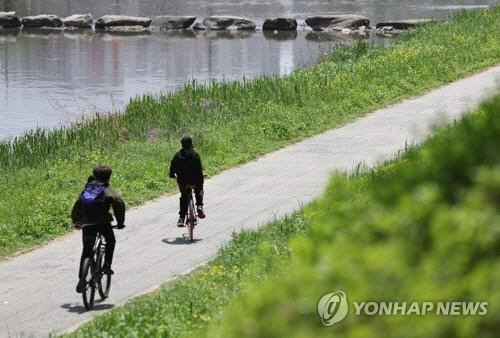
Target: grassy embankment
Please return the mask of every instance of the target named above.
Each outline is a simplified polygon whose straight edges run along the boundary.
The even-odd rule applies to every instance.
[[[500,327],[500,178],[500,95],[457,125],[441,131],[420,149],[412,149],[398,160],[364,174],[349,178],[338,176],[333,178],[324,197],[305,209],[305,218],[311,225],[308,234],[290,243],[291,263],[277,271],[278,278],[266,280],[262,283],[251,281],[238,300],[224,309],[222,317],[207,329],[198,332],[195,336],[232,337],[250,336],[259,337],[315,337],[336,335],[346,337],[497,337]],[[315,308],[322,294],[338,290],[346,292],[349,302],[376,301],[424,302],[453,301],[488,301],[488,314],[484,316],[436,315],[435,309],[426,315],[398,316],[356,316],[352,303],[345,321],[328,328],[322,325]]]
[[[192,132],[208,173],[212,174],[247,161],[281,146],[333,127],[378,108],[438,86],[500,62],[500,7],[488,10],[459,13],[447,22],[427,25],[402,36],[389,48],[372,47],[362,43],[350,48],[333,52],[319,65],[295,72],[284,78],[268,77],[245,83],[215,84],[208,86],[190,85],[178,92],[158,97],[146,96],[131,100],[123,115],[104,116],[78,124],[70,128],[52,132],[34,131],[8,144],[0,142],[0,178],[4,188],[0,190],[0,257],[48,240],[71,230],[68,212],[91,168],[98,163],[110,164],[116,171],[112,182],[124,196],[129,205],[135,205],[174,189],[174,183],[166,178],[167,162],[177,148],[179,136]]]
[[[78,330],[73,336],[196,337],[331,337],[496,337],[500,327],[500,193],[500,94],[457,124],[441,129],[421,147],[409,150],[397,159],[377,168],[350,176],[338,175],[333,177],[323,197],[305,208],[301,214],[269,225],[258,231],[241,233],[207,266],[164,286],[153,294],[133,300],[124,306],[98,317]],[[489,303],[487,316],[439,316],[432,311],[422,316],[356,316],[351,301],[435,302],[440,301],[485,301]],[[331,327],[324,327],[316,311],[318,299],[324,294],[339,290],[345,291],[350,306],[347,318]]]

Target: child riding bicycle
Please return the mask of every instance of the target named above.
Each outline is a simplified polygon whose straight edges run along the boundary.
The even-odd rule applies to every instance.
[[[203,209],[203,192],[204,176],[203,176],[201,159],[199,155],[193,148],[193,142],[191,136],[186,136],[181,139],[181,144],[182,148],[177,152],[171,161],[169,173],[169,178],[176,178],[181,195],[180,199],[179,218],[177,224],[178,227],[184,227],[185,219],[188,207],[188,195],[191,191],[187,187],[193,185],[196,199],[196,205],[197,213],[199,218],[204,218],[205,216]]]
[[[89,177],[84,189],[80,196],[75,203],[72,210],[71,217],[75,227],[82,230],[82,236],[83,248],[80,262],[79,273],[79,280],[76,290],[80,294],[85,286],[84,276],[82,276],[82,266],[85,258],[90,257],[97,234],[100,233],[104,236],[106,242],[105,253],[105,262],[102,271],[107,274],[113,274],[111,267],[115,245],[116,241],[111,223],[113,218],[109,211],[111,206],[117,222],[117,228],[123,228],[125,216],[125,204],[119,194],[108,184],[112,173],[111,167],[105,166],[98,166],[93,171],[93,175]]]

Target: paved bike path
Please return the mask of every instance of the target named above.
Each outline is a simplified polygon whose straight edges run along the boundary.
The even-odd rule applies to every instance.
[[[97,303],[95,311],[85,312],[80,295],[75,294],[77,270],[81,248],[81,234],[76,232],[33,251],[0,263],[0,337],[44,336],[70,328],[124,301],[214,257],[218,249],[231,238],[231,233],[240,229],[256,228],[263,223],[292,212],[322,193],[329,176],[333,170],[350,170],[360,163],[371,166],[390,158],[407,144],[418,143],[428,135],[433,125],[454,120],[477,105],[496,90],[500,82],[500,65],[424,95],[372,113],[340,128],[329,131],[269,154],[257,160],[217,175],[206,182],[206,209],[208,216],[195,230],[195,237],[201,240],[191,245],[182,239],[183,230],[175,227],[178,203],[178,195],[166,196],[129,211],[126,222],[128,226],[124,231],[116,231],[117,242],[114,265],[115,272],[110,297],[102,303]]]

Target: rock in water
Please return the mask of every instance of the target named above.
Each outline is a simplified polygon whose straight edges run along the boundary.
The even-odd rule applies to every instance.
[[[62,20],[65,27],[86,28],[92,28],[93,20],[92,15],[90,14],[75,14],[65,18]]]
[[[150,18],[142,17],[135,17],[119,15],[105,15],[98,19],[95,24],[95,29],[101,29],[109,27],[139,26],[147,27],[151,24],[152,20]]]
[[[428,23],[433,21],[430,19],[416,19],[414,20],[407,20],[393,21],[378,23],[376,26],[377,29],[381,29],[384,27],[392,27],[395,29],[400,30],[404,30]]]
[[[171,30],[178,29],[186,29],[190,27],[195,21],[197,17],[189,16],[157,16],[153,18],[151,25],[163,29]]]
[[[21,26],[21,22],[14,11],[9,11],[11,12],[0,12],[0,27],[8,28],[13,27],[19,27]]]
[[[292,18],[273,18],[271,19],[266,19],[264,22],[262,29],[264,30],[268,30],[275,31],[273,30],[282,31],[287,31],[296,30],[297,28],[297,23],[296,19]]]
[[[334,15],[330,16],[316,16],[307,18],[305,21],[313,30],[317,31],[332,30],[353,29],[357,29],[362,26],[369,27],[370,22],[368,18],[358,15]]]
[[[51,15],[41,14],[43,15],[31,16],[23,17],[21,21],[23,26],[26,28],[30,28],[51,27],[61,27],[63,23],[61,19],[55,15]]]
[[[192,27],[193,30],[205,30],[207,29],[206,26],[204,26],[202,22],[197,21],[197,23],[196,21]]]
[[[210,30],[222,30],[226,29],[233,30],[255,30],[256,26],[253,22],[245,18],[240,17],[222,16],[211,16],[203,20],[203,26]]]

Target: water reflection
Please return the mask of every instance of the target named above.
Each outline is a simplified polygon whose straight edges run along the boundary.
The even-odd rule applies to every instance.
[[[324,42],[328,41],[335,42],[339,44],[351,44],[357,41],[367,39],[368,35],[364,36],[365,35],[349,34],[345,34],[339,31],[330,31],[326,32],[318,31],[312,31],[306,34],[306,38],[307,40],[319,42]]]
[[[204,31],[196,31],[196,34],[204,38],[209,39],[227,39],[232,40],[236,39],[237,40],[249,38],[256,35],[257,33],[253,31],[241,30],[208,30]]]
[[[297,37],[297,32],[295,31],[263,31],[263,33],[264,37],[268,40],[276,40],[280,41],[295,40]]]
[[[22,35],[25,37],[36,37],[42,39],[51,39],[56,36],[61,35],[63,34],[63,30],[58,29],[42,28],[27,28],[22,30]]]
[[[169,38],[185,38],[189,39],[191,38],[195,38],[198,36],[197,32],[192,30],[187,29],[185,30],[171,30],[163,31],[163,32],[162,36]]]
[[[169,32],[126,32],[110,31],[94,33],[80,30],[43,32],[31,30],[0,35],[1,53],[0,73],[3,77],[0,81],[0,137],[19,135],[26,129],[38,126],[51,127],[77,119],[83,114],[121,109],[128,99],[142,93],[173,90],[194,79],[201,83],[213,80],[233,80],[253,77],[262,74],[288,74],[294,67],[307,65],[334,44],[310,42],[305,38],[306,32],[297,32],[292,35],[282,35],[294,39],[286,40],[265,38],[262,32],[189,31]]]
[[[18,36],[19,32],[19,30],[17,29],[12,29],[8,28],[10,29],[0,29],[0,44],[5,43],[15,43],[16,41],[16,37]]]
[[[103,30],[101,31],[99,30],[95,32],[95,37],[106,39],[106,38],[115,37],[119,38],[120,37],[126,37],[126,38],[134,36],[135,37],[146,37],[151,35],[151,32],[148,30]]]
[[[373,20],[410,19],[422,16],[441,16],[452,10],[492,5],[498,2],[494,0],[422,0],[417,2],[413,0],[359,0],[355,1],[335,0],[220,0],[216,1],[206,0],[171,0],[167,1],[147,0],[88,0],[84,1],[64,0],[0,0],[0,11],[15,10],[22,16],[45,13],[66,16],[76,13],[91,13],[96,18],[108,14],[120,14],[146,16],[163,15],[192,15],[197,16],[222,15],[237,15],[249,17],[258,21],[265,17],[282,16],[291,16],[302,19],[309,15],[332,13],[356,13],[368,16]]]
[[[0,0],[0,11],[14,10],[21,16],[45,13],[63,17],[76,13],[91,13],[95,19],[106,14],[121,14],[147,16],[162,15],[194,15],[199,19],[211,15],[242,15],[253,19],[259,28],[265,18],[280,16],[295,17],[299,23],[299,32],[197,31],[181,31],[159,32],[144,30],[140,31],[40,30],[0,29],[0,139],[21,134],[26,130],[38,126],[51,127],[79,119],[84,115],[100,112],[121,110],[130,98],[140,94],[174,90],[194,79],[200,83],[216,80],[235,80],[267,74],[287,75],[295,68],[305,66],[319,59],[322,54],[340,44],[353,43],[359,38],[339,33],[309,32],[302,21],[309,15],[333,13],[355,13],[365,15],[371,19],[373,27],[377,22],[395,19],[441,17],[458,8],[491,5],[498,1],[451,0],[441,1],[424,0],[417,3],[411,0],[359,1],[323,0],[219,0],[215,2],[206,0],[173,0],[166,2],[150,0],[91,0],[85,1],[63,0]],[[379,39],[384,43],[391,40]]]

